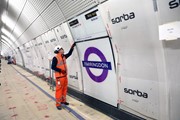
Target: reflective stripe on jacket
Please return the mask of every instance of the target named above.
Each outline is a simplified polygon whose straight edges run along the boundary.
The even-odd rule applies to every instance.
[[[58,62],[57,63],[56,67],[66,72],[64,75],[62,72],[56,72],[55,70],[55,75],[56,79],[58,77],[63,77],[67,76],[67,69],[66,62],[66,58],[61,55],[63,54],[58,53],[60,54],[58,54],[55,56]]]

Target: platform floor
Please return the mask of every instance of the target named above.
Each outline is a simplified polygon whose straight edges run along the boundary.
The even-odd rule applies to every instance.
[[[8,66],[7,61],[1,60],[2,62],[0,68],[1,66],[0,81],[1,84],[0,89],[0,120],[79,120],[84,120],[82,119],[89,120],[113,120],[110,117],[94,109],[93,109],[79,101],[69,96],[67,96],[67,101],[71,104],[68,106],[63,106],[65,107],[61,110],[57,110],[55,106],[55,101],[53,100],[54,98],[55,91],[50,90],[50,88],[45,81],[44,81],[30,73],[19,67],[15,65],[9,65]]]

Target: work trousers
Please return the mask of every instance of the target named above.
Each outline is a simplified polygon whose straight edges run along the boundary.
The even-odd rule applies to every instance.
[[[56,106],[61,106],[62,101],[63,102],[66,102],[66,98],[67,90],[68,81],[67,76],[60,78],[56,78],[56,90],[55,94],[56,100]]]

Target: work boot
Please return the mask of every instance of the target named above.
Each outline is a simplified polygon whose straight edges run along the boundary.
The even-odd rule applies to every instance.
[[[61,106],[57,106],[57,109],[60,110],[63,108]]]
[[[68,105],[70,104],[67,102],[61,102],[61,104]]]

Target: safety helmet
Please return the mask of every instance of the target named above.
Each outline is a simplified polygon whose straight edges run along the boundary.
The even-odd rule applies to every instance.
[[[58,51],[63,48],[61,47],[63,46],[58,45],[54,48],[54,51]]]
[[[62,46],[58,45],[54,48],[54,53],[57,54],[58,54],[60,49],[62,49]]]

